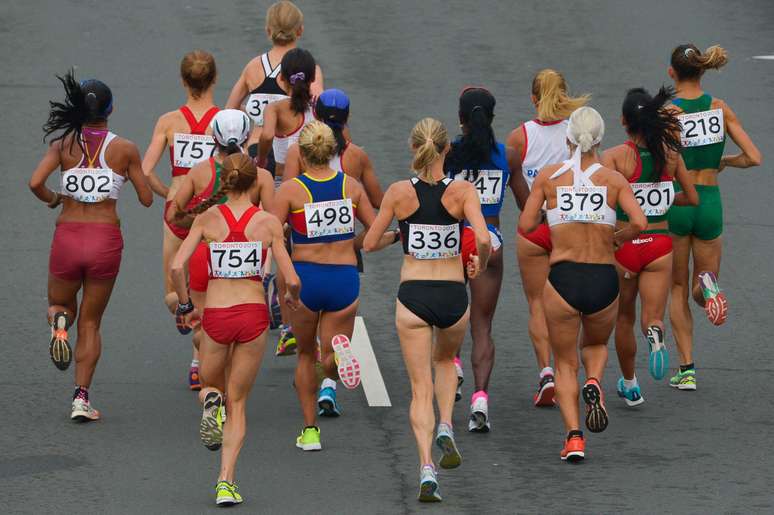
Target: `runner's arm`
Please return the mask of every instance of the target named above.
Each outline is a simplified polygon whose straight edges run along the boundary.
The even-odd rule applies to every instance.
[[[275,193],[274,188],[274,180],[269,171],[262,168],[258,168],[258,174],[256,182],[259,188],[259,192],[258,198],[254,199],[259,203],[259,205],[264,211],[271,212],[273,205]]]
[[[166,129],[163,124],[160,117],[155,127],[149,144],[142,161],[142,168],[145,176],[152,191],[163,198],[167,197],[170,188],[162,181],[156,172],[155,168],[162,156],[164,151],[167,147]]]
[[[260,134],[258,160],[259,166],[264,166],[268,158],[269,153],[271,149],[273,140],[276,132],[277,120],[276,103],[269,103],[264,110],[264,124]]]
[[[165,218],[167,222],[172,223],[181,227],[189,227],[193,222],[193,218],[185,213],[185,207],[193,197],[194,193],[194,189],[193,178],[195,170],[191,170],[187,175],[183,176],[183,179],[172,200],[172,204],[165,214]]]
[[[276,263],[280,274],[284,277],[286,290],[285,302],[294,310],[298,308],[300,303],[299,298],[301,284],[285,245],[284,234],[281,222],[274,216],[270,216],[269,228],[272,238],[271,248],[273,257]]]
[[[244,99],[247,95],[249,91],[245,75],[247,67],[245,67],[232,88],[227,101],[225,105],[225,109],[241,109],[241,105]]]
[[[614,178],[614,183],[618,190],[617,203],[627,215],[629,219],[629,223],[625,228],[615,232],[614,239],[617,246],[619,246],[625,242],[635,238],[641,232],[647,228],[648,221],[639,204],[628,181],[622,175],[618,174]]]
[[[49,177],[60,165],[60,153],[57,146],[52,143],[34,171],[29,182],[29,188],[36,197],[53,208],[57,206],[61,200],[59,193],[52,190],[46,186],[46,182]]]
[[[316,65],[315,72],[315,79],[310,86],[310,90],[312,97],[316,99],[324,90],[324,79],[322,71],[319,65]]]
[[[279,220],[280,224],[286,224],[290,210],[290,189],[294,185],[291,183],[283,183],[277,190],[272,203],[272,208],[270,212]]]
[[[298,144],[295,143],[289,147],[286,157],[282,179],[283,182],[290,180],[300,175],[301,171],[301,163],[300,150]]]
[[[520,126],[511,132],[506,141],[507,157],[511,175],[509,184],[512,190],[519,209],[523,211],[530,191],[522,171],[522,155],[525,143],[522,127]]]
[[[531,191],[528,196],[523,209],[519,218],[518,226],[519,230],[526,234],[533,232],[543,221],[542,208],[546,199],[544,188],[546,180],[545,174],[541,171],[536,178]]]
[[[152,205],[153,199],[153,192],[149,185],[148,180],[143,171],[142,162],[140,156],[139,150],[134,143],[129,143],[130,147],[129,153],[128,178],[135,190],[139,201],[143,206],[148,207]]]
[[[366,252],[372,252],[381,249],[385,233],[394,217],[394,208],[396,197],[395,184],[387,190],[382,201],[380,209],[370,226],[363,241],[363,250]],[[393,242],[397,236],[393,236]]]
[[[369,200],[364,188],[359,182],[355,181],[349,182],[348,183],[354,191],[353,197],[357,198],[357,208],[355,212],[357,219],[365,226],[365,231],[361,232],[355,239],[354,244],[356,250],[362,249],[364,239],[369,229],[375,221],[376,217],[374,209]],[[396,236],[395,231],[386,231],[372,250],[380,250],[394,243]]]
[[[762,161],[762,155],[742,126],[741,122],[734,112],[730,108],[727,104],[723,103],[723,111],[727,132],[736,145],[740,148],[741,152],[735,155],[726,155],[722,157],[719,169],[721,172],[725,167],[746,168],[760,165]]]
[[[361,181],[369,200],[374,208],[379,209],[381,205],[384,194],[375,172],[373,165],[367,153],[361,150],[361,157],[360,157],[362,168]]]
[[[671,152],[667,158],[674,161],[675,172],[674,177],[683,191],[676,193],[674,201],[674,205],[683,206],[697,206],[699,203],[699,197],[693,181],[688,172],[682,155],[676,152]]]
[[[479,273],[483,273],[486,270],[491,251],[491,239],[486,222],[481,210],[480,200],[477,192],[472,184],[466,181],[459,181],[460,186],[465,187],[463,202],[463,209],[464,217],[474,230],[479,262]]]
[[[203,217],[199,217],[194,222],[188,235],[182,243],[172,261],[170,273],[173,285],[178,297],[179,304],[187,304],[191,300],[189,295],[186,277],[185,266],[190,259],[199,243],[203,238],[202,225],[201,221]]]

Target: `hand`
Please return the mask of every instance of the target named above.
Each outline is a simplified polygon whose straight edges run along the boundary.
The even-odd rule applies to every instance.
[[[184,316],[184,322],[189,328],[193,329],[199,326],[201,322],[201,316],[197,307],[192,312]]]
[[[300,299],[298,293],[293,294],[289,290],[285,292],[284,301],[286,306],[290,308],[292,311],[296,311],[300,306]]]
[[[723,156],[720,161],[718,168],[718,173],[722,172],[727,165],[727,156]]]
[[[480,260],[478,255],[472,255],[469,260],[467,266],[466,272],[469,279],[474,279],[481,273],[481,269]]]

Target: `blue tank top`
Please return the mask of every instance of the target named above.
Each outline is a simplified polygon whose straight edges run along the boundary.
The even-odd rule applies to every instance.
[[[350,240],[354,238],[354,223],[356,206],[346,195],[346,183],[347,177],[343,172],[339,171],[325,179],[314,179],[305,173],[293,179],[304,188],[307,193],[309,200],[302,209],[291,212],[289,219],[293,244],[303,244],[326,243],[339,241]]]
[[[480,164],[478,172],[468,169],[463,166],[453,170],[447,168],[445,172],[448,177],[457,180],[466,180],[472,183],[477,190],[481,204],[482,212],[485,217],[494,217],[499,216],[503,203],[505,189],[509,182],[510,176],[510,171],[507,161],[505,146],[501,143],[497,143],[487,162]],[[455,143],[459,142],[458,138]]]

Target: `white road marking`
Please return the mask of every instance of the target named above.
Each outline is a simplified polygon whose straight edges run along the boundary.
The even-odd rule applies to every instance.
[[[356,317],[352,340],[352,349],[353,353],[359,362],[361,367],[361,383],[368,403],[370,407],[391,407],[391,402],[372,347],[363,318],[359,316]]]
[[[774,55],[760,55],[759,56],[755,56],[751,57],[754,59],[765,60],[774,60]]]

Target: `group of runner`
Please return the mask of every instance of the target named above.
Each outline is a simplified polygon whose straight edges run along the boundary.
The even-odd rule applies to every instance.
[[[213,92],[218,75],[213,55],[199,49],[184,55],[180,69],[186,104],[159,117],[143,160],[135,144],[108,131],[114,99],[108,86],[95,79],[78,82],[71,71],[62,78],[66,100],[52,103],[45,135],[56,135],[29,182],[32,192],[52,209],[61,206],[51,249],[48,286],[51,360],[64,371],[74,358],[68,330],[76,323],[75,380],[71,417],[79,421],[99,420],[101,413],[90,405],[89,388],[101,350],[100,324],[118,273],[123,245],[115,203],[123,183],[131,181],[143,206],[151,206],[153,193],[164,198],[163,239],[164,302],[181,334],[191,334],[193,353],[187,380],[202,402],[201,441],[208,449],[223,449],[215,496],[219,506],[243,502],[233,476],[245,433],[245,403],[261,364],[270,326],[280,328],[276,355],[298,355],[294,381],[304,424],[295,446],[307,452],[322,448],[317,416],[341,416],[335,390],[339,381],[350,389],[360,385],[360,366],[350,344],[359,303],[361,255],[401,242],[404,257],[396,303],[396,327],[412,390],[410,417],[420,459],[420,501],[441,501],[432,442],[442,450],[441,468],[456,468],[462,461],[453,433],[452,412],[464,379],[460,348],[470,325],[474,384],[468,428],[473,433],[490,431],[488,388],[494,363],[493,321],[504,273],[500,216],[507,186],[521,209],[516,246],[538,371],[534,406],[559,406],[567,433],[560,458],[577,462],[586,456],[578,400],[585,401],[585,428],[595,433],[609,425],[601,381],[607,359],[607,342],[613,330],[621,372],[616,391],[629,407],[645,402],[636,375],[636,299],[641,296],[640,331],[649,348],[648,371],[657,380],[669,370],[664,317],[670,296],[670,319],[681,362],[668,384],[680,390],[696,390],[689,292],[715,326],[727,320],[728,300],[718,285],[723,223],[717,176],[725,168],[758,166],[762,157],[728,104],[703,92],[702,73],[727,63],[726,51],[716,45],[703,52],[692,44],[675,47],[668,72],[675,84],[652,95],[640,87],[626,92],[620,115],[628,140],[601,152],[605,124],[587,95],[572,97],[561,73],[546,68],[535,75],[530,92],[537,116],[511,131],[504,145],[493,134],[496,99],[484,86],[462,89],[458,106],[461,135],[452,139],[439,120],[422,118],[410,133],[413,177],[394,183],[383,193],[367,153],[350,140],[348,95],[339,89],[324,89],[322,72],[311,53],[296,46],[304,28],[302,12],[289,1],[270,6],[265,22],[272,49],[247,63],[222,110],[215,105]],[[167,185],[154,170],[168,149],[173,180]],[[726,135],[741,149],[738,155],[723,155]],[[56,169],[62,170],[59,186],[51,190],[45,182]],[[579,351],[587,379],[578,385]],[[435,424],[434,399],[441,419]]]

